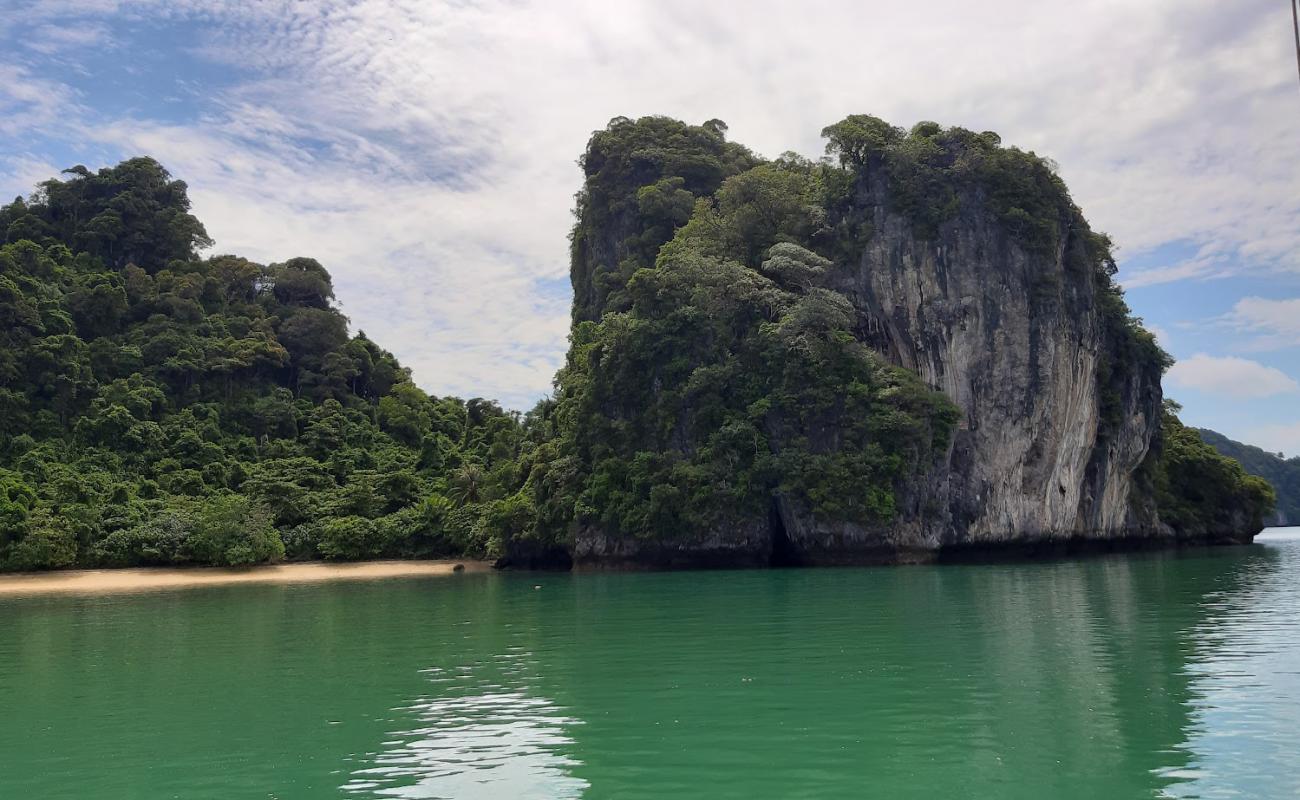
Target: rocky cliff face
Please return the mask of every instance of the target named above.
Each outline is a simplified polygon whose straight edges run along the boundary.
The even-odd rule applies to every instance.
[[[875,230],[858,258],[836,266],[830,285],[853,301],[862,335],[893,362],[916,373],[950,397],[963,413],[947,460],[926,485],[917,487],[914,509],[897,522],[906,545],[925,548],[1019,540],[1151,536],[1159,533],[1151,500],[1134,491],[1134,476],[1159,430],[1161,395],[1159,370],[1147,368],[1111,376],[1106,366],[1116,348],[1100,310],[1095,274],[1070,253],[1084,248],[1065,217],[1058,224],[1067,232],[1048,253],[1031,253],[1015,242],[977,197],[962,198],[961,211],[928,240],[919,238],[908,218],[890,211],[888,178],[878,168],[861,174],[853,208]],[[789,511],[787,523],[801,539],[820,530],[818,524]],[[1103,413],[1103,395],[1114,404]]]
[[[767,193],[760,184],[732,193],[748,204],[742,214],[729,212],[726,190],[669,226],[678,233],[672,248],[689,244],[720,259],[764,271],[743,255],[771,242],[796,242],[828,257],[826,269],[791,291],[829,290],[848,301],[855,341],[945,394],[958,409],[955,429],[936,455],[898,448],[917,457],[894,483],[887,513],[846,513],[814,492],[793,490],[785,448],[796,441],[803,454],[839,454],[872,441],[843,435],[846,411],[792,424],[781,413],[769,412],[760,427],[774,466],[768,467],[763,507],[738,505],[704,523],[662,535],[631,534],[589,512],[574,521],[571,548],[577,565],[750,565],[768,563],[851,563],[927,559],[950,550],[1047,543],[1102,544],[1183,540],[1248,540],[1255,532],[1247,518],[1233,531],[1177,530],[1161,522],[1149,466],[1160,445],[1163,354],[1133,320],[1111,283],[1108,243],[1090,230],[1059,181],[1037,157],[1000,148],[994,135],[918,126],[909,136],[867,117],[867,123],[836,139],[842,166],[783,161],[777,168],[811,176],[794,212],[781,210],[791,183]],[[611,226],[579,223],[574,269],[576,323],[633,305],[601,306],[627,284],[626,265],[602,262],[600,256],[628,252],[628,230],[635,230],[625,203]],[[688,405],[677,413],[676,437],[668,443],[643,439],[625,448],[690,460],[708,448],[686,433],[693,412]],[[605,200],[600,192],[585,196],[584,221],[600,217],[590,209]],[[634,412],[609,410],[600,413],[625,420]],[[725,245],[739,235],[745,246]]]

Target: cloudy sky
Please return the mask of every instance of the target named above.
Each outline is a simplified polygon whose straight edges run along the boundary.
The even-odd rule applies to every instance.
[[[434,393],[490,396],[521,409],[546,392],[564,351],[569,300],[566,233],[580,175],[575,161],[590,133],[615,115],[665,114],[695,122],[717,117],[730,124],[730,136],[765,155],[823,152],[818,130],[850,113],[873,113],[905,126],[922,119],[1001,132],[1004,141],[1053,157],[1092,224],[1116,239],[1130,303],[1180,361],[1166,378],[1166,392],[1185,404],[1185,420],[1273,450],[1300,453],[1300,103],[1288,7],[1282,0],[1146,0],[865,2],[484,0],[389,0],[378,2],[207,0],[2,0],[0,14],[0,196],[13,197],[74,163],[97,168],[137,154],[152,154],[189,185],[195,209],[222,251],[267,262],[308,254],[327,264],[352,325],[397,353],[423,387]]]

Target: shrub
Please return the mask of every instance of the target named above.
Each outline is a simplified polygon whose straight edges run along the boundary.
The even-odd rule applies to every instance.
[[[367,518],[353,515],[329,519],[321,525],[317,548],[324,558],[332,560],[355,560],[377,557],[382,551],[382,540],[375,522]]]
[[[75,562],[78,548],[76,538],[65,521],[42,507],[33,511],[28,517],[26,534],[14,544],[0,567],[10,570],[33,570],[56,569],[70,566]]]
[[[272,525],[269,513],[266,508],[245,497],[227,494],[209,498],[200,505],[195,515],[194,529],[186,545],[191,557],[195,562],[224,566],[240,566],[281,560],[284,556],[284,545],[278,533]]]

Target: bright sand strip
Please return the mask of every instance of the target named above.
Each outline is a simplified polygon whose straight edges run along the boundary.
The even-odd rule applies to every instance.
[[[441,575],[451,575],[457,572],[483,572],[491,570],[490,562],[466,560],[378,561],[351,563],[298,563],[252,567],[243,569],[205,568],[138,568],[95,570],[78,570],[0,575],[0,596],[48,594],[88,594],[128,592],[236,584],[309,583],[338,580],[376,579]]]

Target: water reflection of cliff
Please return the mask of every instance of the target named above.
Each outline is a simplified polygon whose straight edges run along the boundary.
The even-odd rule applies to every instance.
[[[770,572],[547,576],[542,592],[516,579],[501,582],[491,604],[477,609],[472,659],[447,652],[429,674],[430,690],[398,715],[405,721],[344,785],[354,793],[403,797],[579,796],[662,797],[875,796],[1077,798],[1215,795],[1215,786],[1249,786],[1249,775],[1234,759],[1283,759],[1285,743],[1259,743],[1247,754],[1218,735],[1264,709],[1221,694],[1244,691],[1280,654],[1282,634],[1300,642],[1300,613],[1287,624],[1259,609],[1277,605],[1286,554],[1264,547],[1227,552],[1138,555],[1031,564]],[[1295,675],[1273,684],[1296,713]]]
[[[1278,576],[1277,553],[1257,548],[1229,552],[1138,555],[1033,564],[680,576],[611,576],[581,590],[574,646],[582,655],[553,674],[574,673],[547,691],[588,723],[575,732],[574,774],[589,781],[600,796],[645,797],[682,795],[723,797],[852,796],[991,797],[1152,797],[1204,780],[1204,743],[1197,738],[1199,689],[1195,664],[1216,646],[1203,635],[1224,623],[1221,598],[1246,598],[1261,581]]]
[[[1200,779],[1199,755],[1191,744],[1197,688],[1192,665],[1202,647],[1201,632],[1226,623],[1208,598],[1246,594],[1263,575],[1277,570],[1274,556],[1266,551],[1241,550],[1228,554],[1197,551],[979,569],[957,576],[945,576],[947,603],[974,602],[970,623],[987,631],[972,661],[984,672],[962,706],[976,724],[981,745],[966,752],[967,777],[990,787],[1010,778],[1046,797],[1130,797],[1166,795]]]

